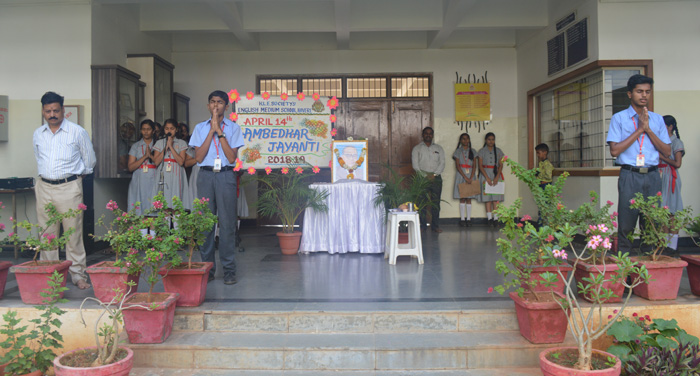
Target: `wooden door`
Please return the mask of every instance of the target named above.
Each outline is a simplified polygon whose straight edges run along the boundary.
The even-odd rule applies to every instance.
[[[422,129],[432,124],[432,101],[392,101],[390,142],[391,148],[390,165],[402,175],[408,175],[413,173],[411,158],[411,153],[413,148],[422,141]]]
[[[343,103],[338,118],[338,135],[336,139],[341,140],[345,140],[349,137],[353,137],[353,139],[366,138],[368,141],[368,150],[369,158],[368,173],[370,181],[379,181],[382,173],[382,165],[386,163],[390,163],[390,139],[391,131],[389,125],[389,101],[354,101]]]

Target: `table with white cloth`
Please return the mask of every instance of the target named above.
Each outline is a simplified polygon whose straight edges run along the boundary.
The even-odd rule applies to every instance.
[[[383,204],[375,205],[375,197],[377,197],[380,184],[357,180],[342,180],[335,183],[317,183],[309,185],[312,189],[329,193],[325,201],[328,207],[328,212],[320,213],[310,208],[306,208],[303,224],[303,233],[299,251],[306,253],[314,252],[343,253],[355,252],[364,253],[383,253],[385,245],[385,212]]]

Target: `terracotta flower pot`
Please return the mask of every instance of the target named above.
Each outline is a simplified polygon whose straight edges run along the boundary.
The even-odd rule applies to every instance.
[[[127,356],[115,363],[97,367],[71,367],[60,364],[62,360],[76,353],[90,350],[95,351],[96,347],[88,347],[79,349],[65,353],[54,359],[54,368],[56,376],[128,376],[133,366],[133,360],[134,354],[132,350],[126,347],[121,347],[119,348],[127,351]]]
[[[566,334],[568,324],[567,319],[567,315],[557,302],[553,301],[546,301],[538,302],[519,297],[517,293],[512,292],[508,295],[515,303],[516,313],[521,335],[531,342],[536,344],[547,343],[559,343],[563,342]],[[564,298],[563,294],[556,293],[560,298]]]
[[[157,304],[156,308],[151,310],[143,307],[150,307],[154,304],[147,302],[147,293],[137,293],[130,296],[124,304],[129,308],[123,310],[124,324],[130,343],[162,343],[168,338],[171,332],[174,321],[174,315],[176,303],[179,295],[176,293],[153,293],[154,298],[153,301]]]
[[[687,262],[666,256],[660,256],[658,261],[652,261],[647,257],[632,257],[631,259],[638,262],[646,267],[648,271],[650,279],[648,284],[641,284],[633,289],[633,294],[649,300],[673,300],[677,298],[678,293],[683,272],[683,270],[688,264]]]
[[[588,282],[583,280],[583,278],[589,278],[593,275],[599,275],[604,269],[605,271],[604,279],[610,279],[617,273],[618,267],[616,264],[608,263],[604,265],[595,265],[580,261],[579,261],[574,272],[576,281],[588,287]],[[613,303],[622,301],[622,297],[624,292],[624,287],[620,281],[616,283],[612,281],[607,281],[603,284],[603,288],[611,289],[616,296],[603,300],[603,303]],[[588,294],[585,295],[579,292],[579,296],[592,303],[592,300]]]
[[[7,261],[0,261],[0,299],[2,298],[4,294],[4,290],[6,283],[9,270],[9,268],[13,265],[11,262]]]
[[[116,294],[114,290],[116,288],[123,292],[129,291],[126,282],[134,282],[135,284],[128,295],[132,295],[133,293],[137,292],[140,272],[134,275],[129,275],[127,272],[128,268],[122,267],[110,266],[112,261],[105,261],[94,265],[87,267],[86,271],[90,276],[94,292],[96,298],[102,302],[108,302],[112,300]]]
[[[531,279],[541,281],[543,280],[541,276],[543,273],[548,272],[554,273],[558,279],[553,288],[548,287],[541,283],[536,285],[533,290],[537,292],[544,292],[552,290],[556,292],[563,293],[566,286],[565,281],[560,278],[557,272],[558,269],[560,269],[565,278],[569,272],[574,269],[569,265],[563,264],[558,267],[556,266],[536,266],[532,267],[531,275]],[[527,288],[524,284],[522,287]]]
[[[26,262],[12,267],[12,271],[15,273],[22,301],[26,304],[43,304],[45,299],[39,294],[48,288],[48,281],[55,270],[63,275],[62,287],[66,286],[69,267],[72,265],[72,261],[65,260],[63,261],[40,261],[36,262],[32,261]],[[59,298],[63,297],[64,293],[60,292]]]
[[[558,348],[550,348],[541,352],[539,358],[541,370],[544,376],[619,376],[621,373],[621,360],[609,353],[593,349],[593,356],[600,356],[606,359],[611,356],[616,359],[615,365],[611,368],[587,371],[573,369],[555,363],[547,359],[547,355],[553,352],[561,352],[567,350],[573,350],[577,352],[579,349],[572,347],[562,347]]]
[[[297,254],[299,247],[302,233],[298,231],[294,231],[293,233],[289,233],[279,232],[277,234],[279,241],[282,254],[287,255],[293,255]]]
[[[178,306],[188,306],[192,307],[201,305],[205,299],[209,272],[213,266],[213,262],[197,262],[192,264],[192,268],[187,270],[187,263],[183,263],[180,267],[168,269],[164,267],[159,270],[159,274],[163,276],[164,291],[178,293],[180,296],[176,304]]]
[[[684,255],[680,258],[688,263],[687,269],[688,277],[690,283],[691,291],[694,295],[700,296],[700,255]]]

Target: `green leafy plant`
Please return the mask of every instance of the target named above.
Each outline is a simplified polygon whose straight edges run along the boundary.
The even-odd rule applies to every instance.
[[[566,286],[563,300],[551,294],[565,311],[571,311],[571,316],[567,315],[568,326],[577,344],[578,352],[578,360],[575,365],[575,369],[586,370],[591,370],[592,350],[592,342],[602,336],[622,314],[629,301],[633,288],[643,283],[648,283],[649,277],[648,272],[645,267],[631,260],[628,254],[621,252],[611,258],[618,267],[617,273],[605,278],[606,264],[595,266],[599,273],[583,278],[587,285],[580,282],[574,285],[574,273],[570,273],[568,277],[563,274],[561,268],[557,269],[558,278],[552,273],[545,273],[541,276],[545,281],[545,286],[553,286],[559,279],[563,280]],[[577,232],[577,228],[568,224],[563,225],[555,236],[557,243],[547,244],[542,247],[546,250],[545,256],[560,259],[567,259],[570,252],[574,268],[582,261],[587,250],[601,248],[608,250],[613,246],[609,237],[611,230],[604,224],[590,225],[587,232],[587,242],[584,248],[577,251],[573,242],[573,237]],[[612,290],[605,287],[607,282],[620,283],[628,289],[620,307],[607,323],[603,321],[603,306],[607,300],[615,295]],[[593,303],[589,306],[583,307],[576,297],[579,292],[587,296]]]
[[[696,344],[684,343],[680,343],[676,349],[666,348],[649,347],[642,351],[631,356],[627,362],[623,364],[623,374],[633,376],[664,376],[668,375],[691,376],[700,374],[700,346]]]
[[[645,220],[638,236],[642,244],[652,247],[648,251],[641,247],[643,252],[649,256],[652,261],[657,261],[662,254],[668,242],[667,236],[669,232],[677,232],[688,227],[694,220],[692,216],[692,209],[689,207],[672,214],[667,206],[662,206],[662,196],[660,191],[654,196],[645,197],[640,193],[636,193],[635,198],[630,200],[630,208],[639,211]]]
[[[97,224],[107,229],[106,234],[101,236],[91,235],[95,240],[108,241],[115,255],[114,267],[126,267],[128,274],[134,275],[141,271],[142,265],[139,261],[138,251],[145,248],[145,240],[141,229],[148,229],[145,216],[141,214],[139,209],[140,203],[135,203],[133,208],[127,212],[120,209],[115,201],[111,200],[106,204],[106,209],[112,212],[113,220],[107,225],[105,223],[106,215],[101,216]]]
[[[277,216],[281,219],[284,233],[293,233],[296,220],[308,207],[318,212],[327,212],[328,208],[325,201],[328,195],[328,191],[321,191],[310,188],[307,175],[303,175],[303,168],[300,166],[293,169],[286,167],[274,172],[266,171],[267,175],[258,175],[254,178],[259,182],[259,194],[257,204],[259,214],[266,217],[273,217]]]
[[[21,240],[19,234],[10,232],[9,237],[15,244],[22,244],[24,248],[34,251],[33,261],[36,262],[39,254],[43,251],[47,251],[56,250],[65,246],[71,235],[75,232],[75,228],[64,228],[61,236],[56,236],[51,230],[53,226],[61,224],[64,219],[76,217],[81,211],[86,209],[85,205],[81,203],[78,208],[69,210],[60,214],[56,207],[51,203],[47,203],[44,208],[48,216],[48,220],[44,226],[27,221],[18,222],[13,218],[13,222],[17,227],[22,228],[28,232],[28,235],[24,241]]]
[[[397,208],[401,205],[408,202],[413,203],[416,208],[428,208],[435,205],[439,205],[440,201],[433,197],[428,193],[433,181],[425,175],[415,173],[409,176],[402,176],[394,169],[385,164],[385,174],[382,180],[380,181],[381,185],[374,200],[376,206],[383,204],[386,210]]]
[[[614,337],[614,344],[609,347],[607,351],[619,357],[623,362],[627,362],[631,356],[638,355],[643,351],[650,347],[661,349],[676,349],[683,343],[698,345],[699,341],[697,337],[691,335],[679,327],[675,319],[670,320],[660,319],[651,319],[648,315],[642,316],[634,312],[631,317],[623,316],[619,317],[608,329],[607,334]]]
[[[3,317],[4,323],[0,330],[0,334],[6,338],[0,345],[4,349],[9,351],[0,359],[0,363],[8,363],[5,368],[5,373],[11,375],[26,374],[37,370],[44,373],[51,367],[56,356],[55,350],[62,348],[63,339],[58,330],[61,326],[61,321],[58,317],[67,312],[57,307],[57,303],[64,303],[68,300],[58,298],[67,288],[62,286],[64,278],[62,274],[55,271],[48,281],[48,287],[40,295],[45,299],[43,305],[36,305],[35,309],[42,311],[39,318],[28,321],[35,326],[29,331],[27,325],[22,325],[22,319],[17,317],[17,312],[9,310]]]
[[[199,246],[203,244],[206,239],[207,232],[211,230],[217,222],[217,218],[211,211],[208,204],[209,198],[198,198],[194,199],[191,211],[186,210],[178,197],[173,197],[173,207],[172,216],[176,225],[173,229],[173,232],[176,237],[182,239],[187,247],[188,263],[188,268],[192,268],[192,257],[195,249],[199,249]]]

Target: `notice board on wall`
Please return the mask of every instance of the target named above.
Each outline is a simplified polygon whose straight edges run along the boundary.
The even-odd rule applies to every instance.
[[[268,167],[275,168],[304,165],[327,167],[331,159],[331,132],[334,115],[328,105],[330,98],[326,97],[296,96],[272,96],[248,95],[237,102],[232,116],[241,128],[245,145],[239,149],[238,155],[245,168],[253,167],[257,169]]]
[[[584,19],[570,26],[564,31],[553,38],[547,41],[547,49],[548,75],[552,75],[572,66],[588,58],[588,41],[587,24],[588,18]]]

